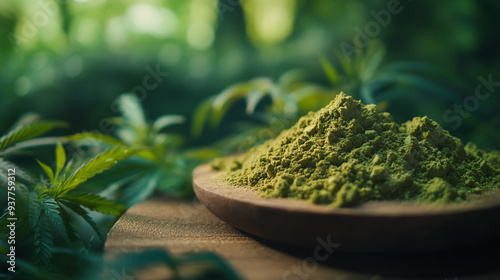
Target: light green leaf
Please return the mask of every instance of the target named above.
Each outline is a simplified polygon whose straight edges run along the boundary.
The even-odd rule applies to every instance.
[[[153,141],[155,150],[166,149],[174,149],[177,147],[181,147],[186,141],[186,140],[183,136],[178,134],[174,134],[158,133],[155,137]],[[164,153],[159,153],[162,154]]]
[[[212,105],[212,109],[209,121],[210,127],[214,128],[218,126],[232,105],[238,100],[245,97],[250,93],[252,89],[251,82],[249,83],[244,83],[235,85],[228,88],[218,95],[215,99]]]
[[[102,172],[112,167],[117,163],[122,160],[132,155],[136,152],[136,149],[130,148],[116,148],[107,150],[99,154],[81,166],[64,182],[58,187],[55,196],[56,197],[60,196],[75,188],[80,184],[86,181],[91,178],[97,174]]]
[[[64,127],[68,126],[65,122],[58,121],[37,121],[37,122],[26,124],[22,126],[15,128],[7,133],[7,134],[0,138],[0,150],[3,150],[18,142],[19,142],[33,138],[43,134],[55,128]]]
[[[172,125],[181,124],[185,122],[185,118],[183,116],[175,115],[164,115],[156,119],[152,126],[154,131],[157,132],[161,131],[162,129]]]
[[[397,61],[386,65],[383,70],[386,72],[396,72],[394,73],[403,72],[407,72],[405,73],[413,72],[421,74],[432,75],[443,75],[438,70],[438,69],[429,64],[417,61]]]
[[[266,95],[266,91],[262,90],[254,90],[248,94],[246,99],[247,101],[247,106],[246,110],[247,114],[253,114],[260,100],[261,101]]]
[[[91,132],[84,132],[73,135],[63,138],[68,141],[74,141],[81,145],[91,146],[95,146],[101,144],[117,147],[115,146],[125,146],[127,145],[120,140],[109,135],[99,133]]]
[[[277,85],[283,89],[287,89],[293,85],[297,83],[299,83],[304,80],[307,75],[306,71],[302,69],[294,69],[286,72],[281,75],[278,80]]]
[[[24,114],[11,126],[10,130],[17,128],[15,127],[23,126],[28,124],[33,123],[42,119],[42,117],[40,114],[31,112],[27,112],[29,113]]]
[[[136,174],[129,175],[124,178],[119,179],[115,181],[102,191],[98,193],[100,194],[98,195],[105,197],[111,194],[116,192],[127,184],[138,179],[141,175],[141,173],[134,173]]]
[[[54,179],[54,173],[52,169],[52,168],[38,160],[37,161],[38,163],[43,169],[51,181],[54,181],[55,177]]]
[[[218,149],[207,147],[203,148],[195,148],[187,150],[181,156],[187,159],[191,159],[199,161],[204,161],[216,158],[221,156],[221,151]]]
[[[327,77],[331,83],[333,85],[337,85],[340,81],[340,76],[338,72],[330,62],[325,56],[321,56],[320,58],[320,62]]]
[[[55,145],[60,142],[63,141],[63,137],[38,137],[40,138],[36,138],[27,140],[21,142],[17,142],[17,143],[5,149],[0,151],[0,156],[5,156],[19,150],[24,149],[37,147],[51,145]]]
[[[326,89],[313,85],[307,85],[309,86],[304,86],[290,93],[290,95],[296,102],[301,112],[305,113],[311,111],[315,111],[325,106],[333,99],[335,95],[333,92],[325,90]]]
[[[144,145],[143,140],[144,137],[146,132],[139,132],[139,131],[129,127],[125,127],[118,128],[115,132],[118,138],[126,144],[126,146],[140,146]]]
[[[138,128],[144,128],[146,125],[146,120],[144,112],[142,107],[139,101],[135,95],[126,93],[128,94],[122,94],[118,99],[118,103],[120,111],[126,121],[127,120],[133,127]]]
[[[15,207],[15,211],[16,217],[23,217],[17,220],[15,229],[16,231],[16,242],[21,242],[25,239],[31,236],[32,232],[31,231],[29,211],[29,199],[28,194],[25,188],[19,181],[16,185],[15,201],[16,203]],[[7,237],[9,234],[10,230],[7,226],[11,221],[7,219],[11,217],[9,209],[6,207],[0,211],[0,240],[1,240],[7,241]],[[7,194],[7,184],[0,183],[0,192]],[[0,241],[0,250],[1,252],[2,242]],[[4,204],[7,206],[7,203]]]
[[[195,110],[194,113],[191,124],[191,133],[195,138],[199,138],[201,136],[209,115],[212,109],[212,104],[215,97],[210,97],[210,98],[201,103]]]
[[[54,177],[57,178],[60,173],[64,167],[64,166],[66,162],[66,154],[63,145],[60,143],[58,143],[56,149],[56,172]]]
[[[120,215],[124,209],[122,205],[118,205],[113,201],[92,193],[73,193],[67,194],[59,198],[73,203],[77,205],[81,205],[91,210],[106,214],[116,215]]]

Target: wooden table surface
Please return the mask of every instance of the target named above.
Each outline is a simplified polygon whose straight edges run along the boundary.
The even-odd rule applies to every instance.
[[[213,215],[197,201],[181,201],[162,196],[157,196],[130,208],[118,221],[111,230],[105,244],[105,258],[113,258],[127,252],[144,250],[152,248],[162,248],[175,255],[197,252],[214,252],[223,258],[245,279],[265,280],[270,279],[339,279],[343,280],[354,279],[442,279],[456,280],[473,279],[500,279],[500,241],[473,248],[438,253],[413,255],[351,255],[335,252],[334,247],[330,247],[330,254],[323,248],[319,249],[322,254],[315,254],[315,248],[298,248],[266,241],[248,235],[230,226]],[[166,269],[153,268],[139,272],[134,279],[166,279]]]

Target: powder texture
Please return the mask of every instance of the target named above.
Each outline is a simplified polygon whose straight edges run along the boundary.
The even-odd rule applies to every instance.
[[[221,177],[233,185],[251,187],[264,197],[283,197],[307,200],[314,203],[327,204],[337,207],[346,207],[369,201],[390,200],[432,202],[457,202],[466,200],[467,194],[481,193],[498,189],[500,185],[500,155],[498,151],[486,152],[469,143],[465,147],[460,141],[441,128],[437,123],[426,117],[416,117],[400,126],[395,123],[389,113],[379,113],[374,105],[364,105],[341,92],[328,106],[316,112],[311,112],[302,118],[291,128],[282,132],[278,137],[250,150],[246,153],[238,156],[218,159],[212,162],[212,169],[221,170]]]

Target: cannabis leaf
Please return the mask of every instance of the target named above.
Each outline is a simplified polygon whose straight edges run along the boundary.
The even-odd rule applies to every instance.
[[[124,159],[130,156],[137,151],[132,148],[115,148],[113,149],[104,151],[93,158],[88,162],[74,171],[74,173],[70,175],[70,177],[59,185],[55,190],[54,196],[58,197],[63,195],[85,181],[99,173],[112,167],[119,161]]]
[[[67,126],[65,122],[57,121],[37,121],[30,123],[26,124],[16,127],[11,130],[5,135],[0,138],[0,151],[4,150],[9,147],[18,142],[24,141],[41,135],[55,128]]]
[[[80,146],[98,147],[109,150],[109,154],[113,151],[122,151],[128,149],[136,151],[134,155],[121,162],[108,175],[109,182],[106,183],[109,187],[101,193],[106,195],[113,194],[119,202],[128,207],[147,198],[157,190],[179,196],[191,196],[193,192],[191,184],[191,173],[194,167],[203,160],[213,157],[214,153],[213,149],[194,149],[183,151],[182,146],[186,142],[183,136],[177,133],[168,132],[170,128],[184,123],[184,117],[176,115],[164,115],[151,122],[147,119],[141,104],[134,94],[124,94],[118,98],[117,103],[122,115],[111,119],[116,126],[115,136],[89,132],[77,134],[64,139]],[[75,201],[90,209],[93,197],[69,196]],[[64,193],[66,189],[70,189],[75,182],[70,176],[66,184],[61,185],[62,190],[53,190],[58,193]],[[79,178],[83,178],[87,170],[81,169],[79,173]],[[110,154],[103,158],[115,157]]]
[[[110,200],[95,194],[76,190],[79,185],[98,174],[113,167],[120,161],[134,154],[137,150],[130,148],[117,148],[106,150],[87,160],[80,166],[73,167],[73,161],[68,161],[63,145],[59,142],[56,147],[55,156],[56,160],[54,169],[48,165],[38,161],[46,175],[38,183],[22,189],[26,192],[27,207],[28,211],[25,216],[28,223],[17,229],[22,232],[33,232],[34,252],[34,258],[36,263],[45,268],[50,268],[54,246],[54,230],[62,237],[64,241],[72,247],[87,250],[74,224],[71,212],[86,221],[100,239],[105,239],[94,220],[90,216],[89,211],[96,211],[105,214],[120,215],[124,208]],[[1,218],[0,223],[5,222],[6,212]]]
[[[357,52],[353,61],[349,62],[344,55],[337,53],[337,63],[332,63],[325,56],[320,57],[320,61],[326,76],[334,88],[340,90],[347,92],[365,103],[379,103],[392,100],[401,96],[410,94],[417,90],[418,93],[439,96],[446,100],[453,102],[460,102],[459,96],[456,89],[447,84],[443,75],[427,64],[414,61],[398,61],[383,65],[386,49],[380,40],[371,40],[365,52]],[[391,90],[397,87],[397,91]]]
[[[56,137],[48,138],[35,138],[48,132],[56,128],[66,127],[67,123],[60,121],[48,121],[40,120],[40,116],[33,114],[27,114],[19,119],[6,134],[0,137],[0,180],[6,180],[9,169],[15,169],[18,179],[33,183],[37,180],[24,169],[19,167],[14,163],[7,159],[8,157],[13,155],[14,152],[24,148],[30,148],[44,145],[57,143],[60,139]]]
[[[246,100],[246,113],[253,116],[253,122],[248,122],[244,124],[238,123],[239,132],[235,135],[228,137],[231,141],[224,140],[217,144],[227,153],[236,152],[241,152],[245,149],[233,147],[244,147],[248,148],[276,136],[282,131],[278,128],[285,128],[296,122],[298,118],[310,111],[315,111],[325,106],[341,91],[347,92],[366,103],[376,103],[382,111],[387,105],[389,101],[404,95],[419,93],[437,96],[456,103],[460,101],[458,97],[457,90],[446,84],[443,76],[429,65],[417,62],[398,61],[384,65],[385,49],[384,45],[378,40],[371,40],[365,51],[356,53],[355,59],[349,60],[342,54],[337,53],[336,61],[332,63],[324,56],[320,56],[319,61],[327,78],[331,84],[331,88],[326,88],[315,84],[304,82],[302,73],[296,70],[285,73],[276,81],[266,77],[255,78],[248,81],[229,86],[220,93],[207,99],[198,106],[193,115],[191,127],[191,134],[197,138],[201,136],[206,127],[213,129],[219,126],[231,107],[239,100]],[[256,113],[257,105],[266,99],[271,103],[261,111]]]
[[[194,137],[200,137],[204,129],[207,125],[212,129],[220,125],[223,118],[227,113],[230,107],[234,105],[236,101],[244,99],[246,102],[246,113],[250,115],[255,113],[258,104],[268,97],[271,103],[266,112],[268,120],[270,115],[278,115],[287,120],[293,120],[302,114],[307,113],[307,104],[303,107],[300,106],[303,102],[304,95],[317,96],[319,100],[325,101],[323,106],[336,95],[323,87],[304,82],[300,79],[303,77],[301,70],[293,70],[283,74],[276,82],[267,77],[261,77],[253,79],[247,82],[240,83],[230,86],[215,96],[208,99],[199,105],[194,114],[191,128],[191,132]]]
[[[337,93],[321,86],[310,83],[304,82],[304,72],[297,69],[284,73],[276,80],[266,77],[255,78],[248,81],[229,86],[220,93],[207,99],[198,106],[193,115],[191,126],[191,133],[193,137],[200,138],[206,127],[213,129],[218,127],[229,110],[238,101],[243,99],[246,103],[246,113],[255,117],[253,123],[238,124],[239,134],[230,136],[231,141],[224,141],[214,144],[227,154],[241,149],[234,147],[251,146],[276,136],[284,128],[295,122],[298,118],[311,110],[316,110],[327,105]],[[257,111],[258,104],[270,102],[261,113]],[[256,140],[247,141],[259,134]]]

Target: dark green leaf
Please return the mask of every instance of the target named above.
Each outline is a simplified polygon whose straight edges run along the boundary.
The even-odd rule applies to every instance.
[[[157,186],[158,182],[158,174],[154,173],[147,176],[144,176],[138,180],[132,183],[125,189],[123,197],[124,202],[125,206],[129,207],[143,201],[149,197],[153,193]]]
[[[46,196],[45,195],[42,204],[44,212],[44,214],[50,221],[55,228],[68,243],[72,243],[70,239],[63,220],[60,213],[59,208],[60,208],[58,204],[53,198]]]
[[[3,215],[0,218],[0,239],[5,239],[8,237],[9,233],[9,228],[7,227],[9,222],[8,222],[7,218],[10,217],[9,213],[8,211],[4,211]]]
[[[64,127],[68,126],[65,122],[57,121],[38,121],[32,123],[26,124],[15,128],[7,133],[7,134],[0,138],[0,150],[3,150],[18,142],[19,142],[33,138],[43,134],[55,128]]]
[[[418,76],[414,74],[400,73],[386,73],[378,76],[374,82],[378,83],[382,83],[382,82],[414,87],[421,90],[423,92],[436,94],[449,101],[457,103],[460,103],[461,101],[458,95],[453,91],[440,84],[434,82],[424,78]]]
[[[207,147],[203,148],[195,148],[187,150],[183,153],[183,157],[187,159],[197,160],[198,161],[204,161],[212,159],[221,156],[221,153],[219,149],[218,149]]]
[[[61,199],[66,200],[78,205],[81,205],[91,210],[99,212],[105,214],[120,215],[123,210],[123,206],[115,204],[114,201],[105,198],[95,194],[89,193],[70,193],[62,196]]]
[[[233,279],[235,280],[242,279],[232,268],[227,261],[216,254],[212,252],[200,252],[198,253],[191,253],[180,256],[177,259],[177,263],[184,264],[206,262],[208,261],[214,265],[216,269],[224,275],[224,279]]]
[[[341,64],[342,68],[341,68],[345,75],[351,79],[353,78],[354,74],[353,66],[352,65],[349,58],[348,58],[342,53],[338,51],[335,51],[336,56],[339,61]]]
[[[339,74],[332,64],[328,60],[325,56],[321,56],[320,58],[320,62],[326,75],[328,79],[332,85],[337,85],[340,81],[340,76]]]
[[[74,212],[85,220],[92,228],[96,233],[98,237],[101,241],[104,241],[104,238],[99,228],[95,222],[89,215],[87,211],[78,205],[67,201],[62,201],[63,204]]]
[[[363,103],[368,104],[374,104],[376,103],[374,95],[374,91],[372,89],[369,85],[363,85],[360,89],[360,93]]]
[[[29,214],[30,224],[31,228],[35,228],[39,222],[39,218],[42,213],[42,207],[39,200],[38,195],[36,192],[31,192],[29,195]]]
[[[416,61],[397,61],[386,65],[383,70],[386,72],[392,72],[396,73],[401,72],[414,72],[423,74],[434,75],[440,75],[442,74],[437,71],[437,69],[433,67],[429,64]]]
[[[35,227],[34,242],[34,258],[35,262],[45,268],[51,267],[52,261],[51,262],[53,243],[52,230],[49,219],[45,215],[41,215],[37,227]]]
[[[202,133],[206,123],[209,117],[209,115],[212,109],[212,105],[214,98],[215,97],[211,97],[203,102],[195,109],[191,125],[191,133],[195,138],[199,138],[200,137]]]
[[[11,162],[4,159],[0,158],[0,176],[1,178],[5,178],[5,180],[7,180],[8,174],[8,170],[11,169],[15,169],[18,180],[22,180],[29,183],[34,184],[35,184],[37,180],[30,174],[23,169],[18,167],[18,166]]]
[[[72,222],[71,217],[64,207],[60,206],[59,210],[62,218],[71,243],[80,247],[84,247],[83,243],[76,228]],[[64,202],[62,204],[66,205]]]

